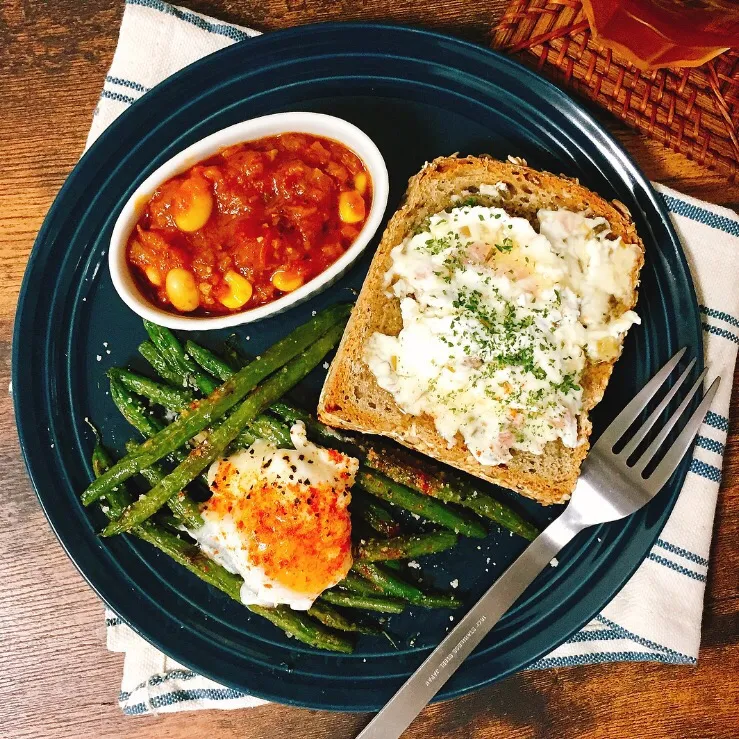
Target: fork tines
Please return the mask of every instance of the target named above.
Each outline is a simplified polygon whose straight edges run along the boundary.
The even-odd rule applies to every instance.
[[[634,461],[632,458],[692,372],[697,360],[692,359],[681,374],[647,418],[635,431],[620,451],[614,454],[613,449],[664,386],[686,352],[684,347],[668,361],[612,422],[594,446],[594,450],[610,453],[629,466],[633,472],[649,480],[651,484],[661,487],[669,478],[692,443],[696,435],[719,386],[720,378],[715,378],[699,404],[690,416],[682,430],[670,445],[663,457],[649,475],[643,476],[647,467],[656,460],[663,445],[683,414],[701,390],[708,368],[703,369],[677,408],[667,420],[645,450]]]

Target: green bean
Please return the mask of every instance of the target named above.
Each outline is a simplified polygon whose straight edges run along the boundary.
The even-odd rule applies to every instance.
[[[195,400],[194,395],[188,390],[166,386],[130,372],[114,368],[108,373],[111,379],[121,383],[126,389],[141,395],[154,404],[162,406],[166,409],[176,412],[180,412]],[[137,414],[128,407],[132,404],[124,399],[117,400],[114,396],[114,400],[124,415],[145,437],[149,438],[164,426],[160,423],[155,431],[151,430],[154,424],[154,418],[147,422],[141,419],[142,413]],[[245,429],[237,440],[237,446],[247,446],[252,443],[255,437]],[[174,458],[176,462],[182,462],[186,455],[182,452],[178,449],[169,456]],[[263,417],[267,423],[280,423],[271,418]],[[208,479],[204,479],[206,486]]]
[[[431,522],[436,523],[459,534],[475,538],[484,538],[488,532],[478,519],[474,519],[438,501],[411,490],[362,465],[356,477],[356,483],[367,492],[389,503],[394,504]]]
[[[258,606],[248,606],[249,610],[271,622],[287,634],[302,642],[319,649],[343,653],[351,653],[354,648],[353,643],[343,634],[329,628],[304,614],[281,605],[273,608]]]
[[[486,530],[480,522],[437,502],[389,480],[362,465],[356,478],[356,485],[367,492],[436,523],[468,536],[480,538],[486,536]],[[247,429],[248,435],[245,441],[252,443],[249,439],[263,437],[280,447],[292,448],[292,444],[288,428],[282,423],[263,415],[257,424],[253,424]]]
[[[381,595],[383,591],[381,587],[367,580],[354,572],[350,571],[340,583],[342,589],[351,591],[358,594],[371,595]]]
[[[428,594],[372,563],[355,562],[352,569],[372,583],[381,588],[383,593],[398,598],[405,600],[412,604],[427,608],[456,608],[462,604],[454,595]]]
[[[356,478],[356,486],[371,494],[436,523],[468,536],[482,538],[487,534],[484,526],[478,521],[396,483],[369,469],[363,463]],[[265,416],[261,427],[264,431],[258,432],[254,436],[263,435],[278,446],[291,447],[289,429],[283,424],[273,419],[269,422]],[[387,530],[397,532],[399,527],[394,527],[390,521]],[[379,519],[379,511],[375,509],[374,513],[378,513],[377,525],[382,526]],[[249,431],[255,432],[253,424]],[[358,507],[362,507],[361,500]]]
[[[233,448],[238,449],[243,449],[249,447],[258,439],[263,439],[273,444],[279,448],[292,448],[292,441],[290,435],[289,430],[272,417],[268,416],[264,414],[260,414],[240,432],[233,444]]]
[[[357,485],[373,495],[455,531],[471,537],[484,538],[488,532],[480,522],[400,485],[362,465],[356,479]],[[269,408],[292,422],[299,421],[313,425],[317,424],[308,413],[300,411],[279,400]],[[291,446],[288,427],[273,421],[265,437],[279,446]],[[318,423],[324,429],[322,442],[329,443],[336,438],[342,439],[340,434],[334,435],[333,430]],[[213,356],[213,369],[217,360],[220,374],[226,378],[231,371],[227,364]],[[253,425],[242,438],[246,445],[253,443],[253,439],[262,435],[254,430]],[[206,363],[210,361],[207,350],[198,347],[193,352],[193,356],[198,357]],[[262,420],[262,424],[266,427],[267,422]]]
[[[252,361],[251,357],[241,350],[239,343],[239,337],[235,334],[231,334],[226,340],[222,349],[224,355],[228,364],[235,368],[239,369]]]
[[[172,371],[177,374],[183,387],[191,387],[198,390],[207,396],[214,391],[217,386],[213,380],[205,374],[199,371],[197,366],[185,352],[175,335],[167,328],[158,325],[144,319],[144,325],[150,338]]]
[[[111,536],[127,530],[154,514],[173,495],[180,491],[217,458],[223,454],[226,448],[237,436],[242,428],[273,402],[296,384],[321,362],[325,356],[340,340],[344,327],[343,323],[334,327],[316,341],[301,355],[291,361],[261,385],[243,401],[240,407],[219,426],[211,431],[205,441],[195,448],[181,464],[160,483],[128,508],[118,520],[110,523],[102,533],[103,536]]]
[[[388,537],[397,536],[400,532],[401,526],[394,518],[391,513],[369,497],[365,495],[359,490],[355,488],[352,492],[351,510],[359,515],[365,523],[381,535]]]
[[[228,571],[205,555],[197,546],[182,539],[146,521],[142,526],[135,528],[136,535],[158,548],[201,579],[221,590],[241,604],[240,592],[243,581],[241,577]],[[273,608],[251,605],[246,607],[254,613],[268,620],[287,634],[302,642],[318,648],[350,654],[354,647],[343,635],[330,629],[301,613],[284,606],[278,606]]]
[[[389,539],[380,539],[368,540],[356,546],[355,559],[365,562],[371,562],[406,559],[410,559],[452,549],[457,543],[458,537],[453,533],[445,531],[430,532],[432,533],[404,535]]]
[[[127,421],[146,438],[150,438],[164,428],[163,424],[146,410],[139,400],[135,397],[114,378],[110,378],[110,392],[112,400]],[[182,449],[176,449],[166,457],[176,465],[181,462],[188,456]],[[201,475],[201,480],[208,488],[208,483],[206,475]]]
[[[400,566],[397,560],[390,560],[383,563],[382,569],[365,563],[356,563],[346,577],[340,584],[342,590],[347,590],[360,595],[391,597],[399,598],[408,602],[430,608],[457,607],[460,603],[452,596],[425,593],[386,570],[391,569],[396,572],[400,570]],[[362,576],[356,573],[361,572]]]
[[[139,400],[132,395],[116,378],[109,376],[110,392],[112,400],[123,416],[134,428],[147,438],[155,435],[164,427],[162,423],[148,412]]]
[[[155,517],[151,519],[152,523],[165,529],[178,536],[182,536],[183,534],[180,521],[172,514],[164,513],[160,511]]]
[[[138,536],[169,556],[205,582],[219,589],[241,604],[240,592],[243,581],[241,577],[228,571],[205,555],[197,546],[149,522],[146,522],[132,531]],[[252,612],[268,620],[287,634],[308,645],[322,649],[350,654],[354,647],[342,634],[327,628],[318,622],[301,613],[284,606],[278,606],[273,608],[251,605],[246,607]]]
[[[238,403],[264,379],[294,358],[307,348],[315,345],[325,333],[337,325],[343,330],[350,307],[345,305],[338,305],[319,313],[311,320],[274,345],[252,363],[240,370],[206,399],[199,402],[197,406],[186,411],[176,420],[153,437],[143,443],[134,455],[127,455],[91,484],[82,494],[83,505],[89,505],[115,486],[183,445],[201,431],[219,419],[231,408]]]
[[[230,365],[211,351],[190,340],[186,341],[186,351],[193,359],[198,364],[207,372],[222,381],[228,380],[234,372]]]
[[[243,430],[235,442],[238,447],[248,447],[258,438],[263,438],[279,447],[291,448],[292,444],[289,429],[271,416],[260,415]],[[186,346],[188,354],[204,369],[223,381],[227,381],[234,374],[234,370],[225,362],[209,350],[188,339]]]
[[[197,547],[149,521],[133,528],[131,533],[160,550],[205,582],[219,589],[241,604],[240,592],[243,579],[209,558]],[[252,612],[266,619],[289,635],[306,644],[320,649],[351,654],[354,645],[341,633],[325,626],[306,615],[283,606],[268,608],[253,605],[246,607]],[[106,493],[107,515],[113,519],[116,510],[123,510],[130,500],[124,485]],[[111,463],[110,457],[100,443],[95,428],[97,442],[92,458],[95,474],[102,474]]]
[[[317,441],[327,446],[331,446],[354,456],[363,458],[363,452],[356,440],[342,432],[326,425],[317,420],[312,414],[281,399],[269,409],[286,422],[292,424],[301,420],[305,425],[308,434]]]
[[[324,601],[316,600],[307,613],[311,616],[326,626],[333,628],[339,631],[360,633],[370,635],[381,635],[382,631],[376,626],[353,621],[341,613]]]
[[[540,531],[510,507],[484,492],[452,470],[447,469],[429,459],[419,460],[404,450],[390,448],[377,441],[348,435],[323,424],[307,412],[281,400],[269,409],[290,424],[299,420],[304,422],[309,436],[320,443],[331,446],[363,460],[367,466],[396,482],[422,494],[467,508],[529,540],[535,539]]]
[[[249,426],[246,426],[239,434],[231,446],[232,451],[236,451],[245,449],[251,446],[260,437],[256,435],[251,431]]]
[[[189,496],[184,490],[171,497],[166,503],[177,520],[188,528],[193,529],[199,528],[204,523],[198,506]],[[141,474],[152,487],[158,484],[167,474],[165,470],[159,465],[155,464],[141,471]],[[130,440],[126,445],[127,451],[130,451],[137,446],[136,442]]]
[[[179,413],[188,408],[194,400],[194,396],[190,392],[163,384],[126,369],[120,368],[111,368],[107,373],[110,378],[116,380],[128,390],[142,396],[172,412]]]
[[[150,341],[146,341],[138,346],[138,352],[142,355],[160,377],[170,384],[178,387],[182,387],[182,379],[177,373],[172,371],[167,363],[154,344]]]
[[[327,590],[321,595],[319,600],[325,601],[333,605],[394,614],[400,613],[405,609],[406,605],[401,599],[362,594],[338,590]]]
[[[262,438],[270,442],[279,448],[292,448],[293,444],[290,434],[290,430],[285,426],[275,419],[265,414],[260,414],[249,425],[249,430],[258,438]]]
[[[91,462],[94,476],[99,477],[110,465],[110,459],[101,443],[100,437],[97,428],[92,427],[96,439],[96,443],[91,456]]]
[[[434,463],[430,460],[421,470],[411,455],[402,450],[367,448],[366,464],[397,482],[426,495],[470,509],[479,515],[498,524],[528,540],[532,540],[538,536],[539,530],[511,508],[478,489],[475,485],[469,482],[454,472]]]
[[[396,572],[400,572],[402,568],[401,562],[398,560],[388,560],[383,562],[383,568],[392,570]]]
[[[352,621],[327,604],[317,601],[307,613],[325,625],[343,631],[367,634],[382,634],[381,630]],[[250,425],[256,428],[261,438],[269,438],[269,431],[273,431],[272,441],[280,444],[285,440],[278,438],[285,427],[274,419],[266,416],[260,416]],[[202,520],[195,505],[196,520],[186,520],[188,511],[174,510],[176,518],[171,520],[174,527],[180,522],[191,528],[201,525]],[[157,484],[165,475],[164,471],[155,464],[141,473],[151,485]],[[139,429],[145,424],[150,423],[148,431],[152,431],[157,424],[151,417],[141,413],[133,425]],[[179,496],[174,496],[168,502],[173,509],[175,501],[179,501]],[[128,450],[136,442],[131,442],[127,446]],[[279,436],[274,438],[275,428]],[[194,348],[199,346],[189,342]],[[121,404],[124,408],[130,404]],[[229,375],[234,373],[229,368]],[[165,525],[161,520],[159,525]]]
[[[108,492],[105,497],[101,502],[101,508],[106,515],[111,518],[117,518],[131,501],[127,491],[122,485]],[[101,438],[97,428],[88,421],[93,431],[96,440],[91,459],[94,477],[98,477],[103,474],[111,465],[111,460],[110,456],[105,448],[102,444]]]
[[[201,579],[226,593],[235,600],[240,601],[240,589],[243,581],[240,576],[230,572],[211,559],[195,544],[167,531],[162,527],[148,521],[136,527],[131,532],[163,551],[180,564],[195,574]]]

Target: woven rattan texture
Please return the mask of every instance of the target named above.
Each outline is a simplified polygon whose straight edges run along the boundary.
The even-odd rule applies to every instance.
[[[730,50],[698,68],[666,69],[645,72],[638,69],[622,57],[601,45],[593,38],[579,0],[513,0],[493,33],[492,43],[495,48],[518,55],[523,61],[560,83],[590,98],[629,124],[669,147],[708,167],[725,173],[729,182],[739,179],[739,50]]]

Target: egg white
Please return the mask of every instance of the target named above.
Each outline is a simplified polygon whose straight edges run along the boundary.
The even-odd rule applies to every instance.
[[[249,448],[217,461],[210,468],[208,478],[212,488],[224,464],[230,466],[225,488],[214,489],[214,496],[226,495],[243,503],[245,495],[258,495],[259,485],[267,485],[278,494],[286,490],[321,489],[324,495],[334,496],[341,501],[340,509],[348,517],[349,491],[358,467],[358,460],[318,447],[307,440],[304,425],[300,422],[291,427],[291,439],[296,449],[279,449],[266,441],[258,440]],[[258,532],[245,530],[234,516],[216,506],[205,504],[201,512],[204,522],[203,526],[188,531],[207,555],[231,572],[241,575],[244,580],[240,593],[243,604],[271,607],[284,604],[295,610],[308,610],[323,590],[334,586],[345,576],[352,564],[350,552],[332,577],[311,592],[299,592],[281,583],[252,561],[249,549],[263,551],[268,545],[258,539]]]

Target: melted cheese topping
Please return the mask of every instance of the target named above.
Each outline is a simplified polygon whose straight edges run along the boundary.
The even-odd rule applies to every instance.
[[[204,552],[228,569],[244,578],[241,594],[242,603],[269,606],[285,604],[297,610],[307,610],[321,593],[341,581],[352,566],[349,511],[350,491],[358,466],[357,460],[334,451],[318,447],[307,441],[303,424],[298,422],[290,431],[295,450],[279,449],[261,439],[245,450],[214,463],[209,470],[209,480],[213,494],[201,511],[205,525],[189,532],[199,543]]]
[[[364,358],[379,383],[407,414],[432,416],[439,434],[452,446],[460,434],[470,452],[483,465],[497,465],[509,461],[515,449],[541,454],[547,442],[557,439],[570,448],[579,444],[577,417],[583,407],[580,379],[588,359],[596,361],[617,357],[624,332],[640,319],[632,310],[612,318],[613,303],[630,298],[633,272],[640,252],[611,234],[607,220],[565,210],[539,210],[539,232],[524,218],[512,217],[502,208],[463,204],[430,217],[422,231],[405,240],[391,252],[392,264],[386,276],[387,291],[399,299],[403,325],[398,337],[375,333],[366,344]]]

